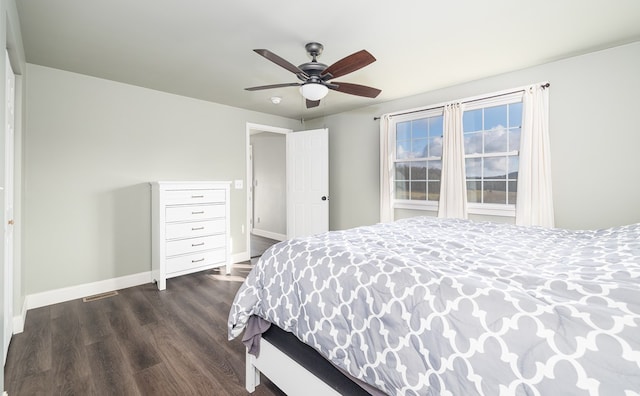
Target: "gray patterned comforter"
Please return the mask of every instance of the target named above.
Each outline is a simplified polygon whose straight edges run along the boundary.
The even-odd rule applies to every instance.
[[[590,231],[574,231],[425,217],[420,217],[281,242],[266,252],[238,291],[229,316],[229,339],[240,335],[251,315],[259,316],[296,335],[345,371],[391,395],[640,395],[640,224]]]

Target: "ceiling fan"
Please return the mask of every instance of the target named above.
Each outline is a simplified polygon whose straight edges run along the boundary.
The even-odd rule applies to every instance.
[[[302,82],[284,83],[246,88],[246,90],[252,91],[293,86],[299,86],[301,94],[306,100],[306,108],[318,107],[321,99],[325,97],[329,89],[344,93],[371,98],[375,98],[380,94],[381,90],[363,85],[333,81],[328,81],[360,69],[370,64],[376,60],[368,51],[362,50],[354,53],[336,62],[330,66],[320,63],[316,59],[322,53],[323,45],[315,42],[306,44],[305,49],[312,58],[312,61],[296,66],[267,49],[254,49],[255,52],[291,72],[295,74]]]

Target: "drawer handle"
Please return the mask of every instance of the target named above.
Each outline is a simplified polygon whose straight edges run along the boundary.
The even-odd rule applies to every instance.
[[[204,198],[204,195],[192,195],[191,198],[193,199]]]
[[[197,211],[199,212],[192,212],[192,215],[200,214],[204,214],[206,212],[202,211]]]
[[[203,226],[199,227],[192,227],[192,231],[203,230],[204,230],[205,227]]]
[[[202,246],[206,243],[202,242],[201,243],[193,244],[192,243],[192,247]]]
[[[200,262],[206,260],[203,258],[196,260],[192,260],[191,259],[192,263]]]

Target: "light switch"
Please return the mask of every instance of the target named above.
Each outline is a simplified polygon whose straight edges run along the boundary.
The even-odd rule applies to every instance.
[[[235,180],[235,189],[243,189],[243,180]]]

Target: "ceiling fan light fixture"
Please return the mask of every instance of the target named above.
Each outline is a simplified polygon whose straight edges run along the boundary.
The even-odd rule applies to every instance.
[[[325,85],[317,83],[307,83],[300,86],[300,92],[303,97],[308,100],[312,101],[316,101],[320,100],[326,96],[328,92],[328,88]]]

